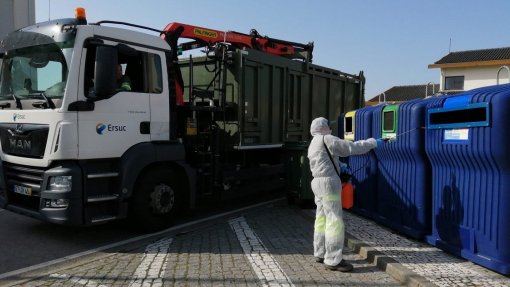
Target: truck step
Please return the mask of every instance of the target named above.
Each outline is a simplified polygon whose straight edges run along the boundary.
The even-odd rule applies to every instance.
[[[87,203],[93,203],[100,202],[117,200],[119,196],[115,194],[113,195],[99,195],[91,196],[87,198]]]
[[[95,224],[100,223],[108,222],[109,221],[115,220],[118,218],[115,216],[103,215],[105,216],[99,216],[91,219],[91,223]]]

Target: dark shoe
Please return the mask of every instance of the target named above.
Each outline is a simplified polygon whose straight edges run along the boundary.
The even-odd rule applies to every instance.
[[[315,257],[315,261],[318,263],[324,263],[324,258],[316,257]]]
[[[353,269],[353,265],[342,260],[340,263],[334,266],[326,265],[326,268],[333,271],[348,272],[352,271]]]

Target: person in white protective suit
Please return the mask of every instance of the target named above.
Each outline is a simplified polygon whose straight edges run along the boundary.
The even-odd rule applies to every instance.
[[[315,196],[315,202],[317,207],[314,231],[314,255],[317,262],[325,264],[328,269],[348,272],[352,270],[353,266],[342,259],[345,232],[342,214],[341,193],[341,181],[334,167],[339,165],[338,157],[345,157],[365,153],[376,147],[380,143],[385,141],[381,139],[377,140],[371,138],[354,142],[344,140],[332,135],[327,119],[321,117],[313,120],[311,124],[310,132],[313,137],[308,150],[308,156],[313,179],[311,183],[312,190]],[[325,148],[326,145],[334,162],[333,163]]]

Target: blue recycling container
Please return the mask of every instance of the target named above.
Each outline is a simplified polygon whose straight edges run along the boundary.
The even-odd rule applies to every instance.
[[[459,95],[432,102],[427,107],[426,151],[431,161],[432,173],[432,233],[426,240],[433,245],[503,274],[510,274],[510,127],[510,84],[474,89]]]
[[[352,172],[352,183],[355,189],[354,196],[354,205],[351,210],[355,213],[369,218],[373,218],[376,205],[377,164],[374,152],[370,151],[369,153],[348,157],[347,162]],[[352,113],[346,113],[342,122],[344,126],[343,130],[345,135],[343,139],[351,139],[355,141],[360,140],[364,140],[372,137],[372,113],[381,106],[370,106],[355,111],[354,115],[354,119],[349,119],[348,115]]]
[[[419,99],[402,103],[398,105],[388,105],[384,108],[375,110],[373,114],[373,128],[375,138],[387,137],[394,138],[390,142],[379,146],[374,150],[376,157],[378,170],[377,179],[377,190],[376,194],[377,202],[374,219],[380,223],[414,238],[421,239],[431,231],[431,205],[432,201],[431,188],[431,166],[425,151],[425,118],[426,108],[430,100]]]

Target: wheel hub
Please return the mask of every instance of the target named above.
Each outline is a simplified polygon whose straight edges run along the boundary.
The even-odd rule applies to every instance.
[[[175,200],[175,194],[172,188],[165,184],[160,184],[155,186],[154,187],[153,191],[150,195],[151,200],[150,205],[155,213],[160,214],[165,214],[170,212],[173,208]]]

